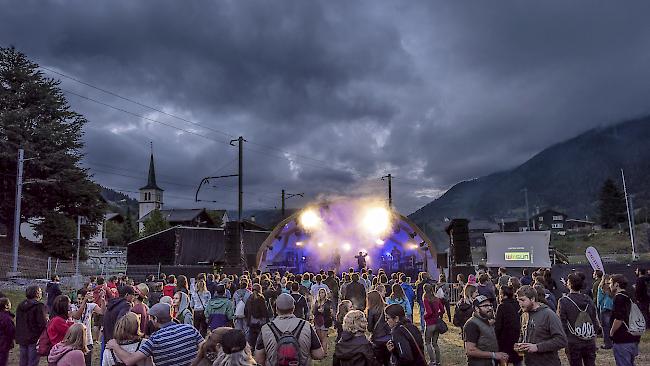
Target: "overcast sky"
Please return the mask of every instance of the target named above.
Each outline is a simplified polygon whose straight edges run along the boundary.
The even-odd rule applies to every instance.
[[[69,104],[91,121],[85,128],[86,162],[98,183],[111,188],[134,192],[145,184],[149,155],[149,141],[153,141],[159,185],[165,189],[165,207],[207,206],[193,202],[195,188],[203,176],[236,173],[237,149],[228,145],[229,140],[244,135],[245,208],[279,208],[280,190],[306,193],[305,199],[291,199],[289,207],[308,203],[321,194],[385,194],[387,185],[378,178],[389,173],[394,174],[393,190],[396,207],[406,215],[429,202],[457,182],[517,166],[545,148],[591,128],[650,113],[650,1],[609,2],[573,1],[229,1],[0,1],[0,46],[13,45],[40,65],[141,103],[135,104],[45,70],[48,75],[62,80],[62,89],[129,112],[125,113],[69,93]],[[236,208],[236,178],[201,191],[201,198],[220,201],[211,208]]]

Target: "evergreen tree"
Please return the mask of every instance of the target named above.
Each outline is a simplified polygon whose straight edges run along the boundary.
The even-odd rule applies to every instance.
[[[168,222],[163,218],[159,210],[156,209],[151,212],[147,218],[143,223],[143,230],[140,237],[145,237],[159,232],[168,229],[170,226]]]
[[[31,218],[45,218],[37,229],[46,238],[62,238],[51,222],[67,222],[60,216],[51,216],[55,212],[75,222],[77,216],[85,216],[89,224],[82,227],[82,237],[87,238],[96,232],[96,227],[103,219],[103,204],[98,186],[89,180],[87,170],[78,167],[83,155],[82,130],[87,121],[83,116],[71,110],[64,95],[58,87],[59,81],[45,77],[38,69],[38,65],[28,60],[25,55],[11,48],[0,48],[0,173],[0,222],[13,232],[16,181],[17,153],[19,148],[25,149],[25,158],[34,158],[24,163],[24,181],[21,216],[22,223]],[[53,240],[47,246],[56,253],[60,252],[55,245],[68,245],[59,239]]]
[[[59,258],[67,259],[71,259],[76,252],[76,222],[72,219],[58,212],[50,212],[45,215],[41,223],[36,226],[36,231],[42,238],[42,243],[45,249],[52,255]]]
[[[600,193],[599,214],[600,212],[600,224],[605,228],[614,228],[620,223],[625,221],[626,213],[626,206],[624,194],[622,192],[612,179],[607,178],[604,183]]]
[[[113,246],[124,246],[124,225],[116,222],[110,221],[106,221],[105,228],[106,238],[108,242],[108,245]]]
[[[127,210],[125,222],[124,221],[123,225],[122,236],[123,234],[122,242],[126,245],[131,242],[138,238],[138,233],[136,225],[130,212],[130,208],[131,207],[127,206]]]

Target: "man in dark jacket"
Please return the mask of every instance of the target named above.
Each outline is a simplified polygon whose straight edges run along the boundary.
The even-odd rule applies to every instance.
[[[26,299],[18,305],[16,313],[16,342],[20,347],[20,360],[19,364],[22,366],[37,366],[39,362],[39,356],[36,349],[36,344],[40,336],[47,324],[47,311],[45,305],[40,301],[42,298],[42,289],[36,285],[27,286],[26,293]]]
[[[568,343],[566,350],[567,357],[571,366],[594,366],[596,358],[596,334],[600,332],[600,328],[599,323],[596,317],[596,308],[589,296],[580,292],[584,289],[585,275],[579,271],[568,275],[567,285],[570,291],[568,295],[561,297],[558,303],[558,307],[557,312],[562,322]],[[583,316],[585,312],[589,317]]]
[[[525,352],[524,361],[527,366],[562,366],[558,353],[558,351],[567,346],[567,340],[559,316],[544,304],[537,302],[537,293],[536,289],[530,286],[522,286],[517,292],[517,300],[523,312],[521,316],[521,322],[520,343],[515,345],[515,350],[519,352]]]
[[[102,354],[106,344],[109,340],[113,339],[113,335],[116,322],[123,316],[130,311],[135,296],[135,292],[131,286],[119,286],[118,291],[119,297],[110,299],[107,304],[105,313],[103,319],[103,332],[101,352]]]
[[[507,286],[500,286],[500,303],[497,308],[495,323],[495,331],[497,339],[499,352],[508,353],[508,362],[517,365],[521,363],[521,358],[514,350],[514,344],[518,342],[521,324],[520,321],[520,307],[514,296],[514,292],[513,287]]]
[[[307,302],[305,297],[300,292],[300,284],[297,282],[293,282],[291,285],[291,296],[294,300],[295,305],[294,308],[294,315],[298,318],[307,320],[309,315],[309,310]]]
[[[330,290],[330,294],[332,298],[332,300],[334,304],[338,304],[339,292],[339,281],[335,274],[334,270],[329,270],[327,274],[327,278],[322,282],[326,285],[327,285]]]
[[[365,310],[366,304],[366,292],[365,288],[359,281],[359,273],[353,273],[351,279],[352,282],[347,285],[345,289],[345,293],[343,297],[344,300],[350,300],[353,304],[354,308],[358,310]]]
[[[47,307],[48,311],[50,311],[55,298],[63,293],[60,288],[59,278],[58,274],[51,277],[51,281],[46,285],[46,295]]]

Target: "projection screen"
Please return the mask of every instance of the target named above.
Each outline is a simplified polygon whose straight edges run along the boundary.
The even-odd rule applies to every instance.
[[[487,266],[492,267],[551,267],[549,253],[550,231],[531,231],[529,232],[511,232],[485,233],[487,256]]]

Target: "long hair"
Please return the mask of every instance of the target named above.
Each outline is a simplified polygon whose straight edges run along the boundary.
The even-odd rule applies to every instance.
[[[611,277],[610,275],[606,274],[604,274],[599,285],[599,286],[603,292],[605,294],[610,297],[613,297],[611,290],[611,289],[608,283]]]
[[[404,300],[406,297],[403,289],[399,284],[395,283],[392,287],[392,293],[390,297],[395,300],[398,299]]]
[[[254,359],[251,353],[250,346],[247,344],[243,350],[229,354],[221,352],[213,364],[223,366],[256,366],[257,364]]]
[[[423,286],[424,293],[423,294],[423,300],[426,300],[432,303],[436,301],[438,297],[435,297],[435,289],[433,285],[428,283]]]
[[[207,291],[206,284],[207,283],[203,280],[198,280],[196,283],[196,291],[199,295],[204,292]]]
[[[82,351],[85,355],[88,351],[87,344],[87,334],[85,325],[81,323],[74,323],[67,331],[62,341],[61,342],[65,345],[69,346],[74,349]]]
[[[348,312],[352,310],[353,306],[352,302],[349,300],[342,300],[339,304],[337,310],[336,318],[339,323],[342,323],[345,316]]]
[[[385,307],[385,303],[383,297],[379,291],[375,290],[371,291],[367,294],[367,310],[383,311]]]
[[[177,278],[177,282],[176,287],[178,288],[185,289],[189,291],[189,287],[187,277],[183,275],[179,275]]]
[[[315,303],[320,306],[324,304],[328,300],[327,296],[327,292],[324,288],[320,288],[316,296]],[[323,300],[320,294],[321,294],[322,291],[325,295]]]
[[[120,318],[119,318],[115,325],[114,336],[117,342],[138,341],[142,339],[142,335],[140,331],[140,322],[141,320],[138,315],[132,312],[129,312]]]
[[[391,304],[386,307],[384,311],[387,318],[398,318],[398,323],[403,324],[407,322],[409,322],[409,320],[406,316],[404,309],[401,305],[397,304]]]
[[[68,314],[70,306],[70,300],[68,296],[64,295],[58,295],[54,300],[52,306],[52,317],[58,316],[63,318],[67,320],[69,318]]]
[[[466,300],[471,300],[473,296],[474,293],[478,291],[477,290],[476,286],[470,284],[466,284],[463,291],[463,296],[465,299]]]

